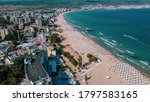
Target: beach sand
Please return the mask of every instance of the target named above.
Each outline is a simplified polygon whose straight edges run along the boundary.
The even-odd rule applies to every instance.
[[[101,62],[99,63],[94,63],[91,69],[90,67],[85,73],[77,73],[77,77],[79,81],[81,84],[96,85],[117,85],[138,84],[150,84],[150,82],[149,78],[145,77],[134,68],[128,64],[120,60],[113,56],[110,52],[106,50],[102,47],[87,37],[86,37],[70,25],[65,20],[63,16],[66,13],[61,13],[57,18],[58,21],[56,23],[59,25],[61,25],[61,29],[63,29],[63,32],[59,34],[65,38],[67,38],[61,43],[64,45],[65,45],[69,44],[72,48],[73,50],[78,52],[79,54],[79,55],[83,56],[83,54],[92,54],[100,58]],[[85,74],[89,78],[87,82],[85,82]],[[82,57],[83,59],[86,57]]]

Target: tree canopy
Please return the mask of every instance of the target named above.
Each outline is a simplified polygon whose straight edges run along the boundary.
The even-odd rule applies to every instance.
[[[10,22],[1,17],[0,18],[0,24],[10,24]]]
[[[16,59],[14,63],[16,64],[12,65],[7,65],[3,66],[3,72],[7,73],[7,76],[5,80],[0,80],[0,84],[5,85],[17,85],[21,83],[19,82],[21,82],[24,77],[25,79],[25,75],[23,65],[23,58],[18,58],[17,61]]]
[[[87,54],[88,59],[89,57],[89,62],[97,61],[97,58],[94,56],[90,54]]]
[[[58,35],[59,34],[53,34],[49,36],[49,40],[53,43],[60,43],[61,41],[61,40]]]

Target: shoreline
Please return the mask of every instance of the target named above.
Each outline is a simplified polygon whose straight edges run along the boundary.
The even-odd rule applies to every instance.
[[[74,12],[86,11],[93,10],[124,10],[139,9],[150,9],[150,5],[148,4],[144,5],[117,5],[119,6],[109,5],[110,6],[101,5],[95,6],[93,5],[91,6],[95,8],[93,9],[88,9],[84,10],[86,9],[77,10],[69,12],[69,13]],[[124,63],[125,63],[133,67],[145,76],[149,78],[150,78],[150,72],[147,72],[147,68],[142,66],[142,68],[139,64],[138,66],[137,63],[134,63],[128,60],[128,62],[126,59],[126,61],[122,58],[113,53],[109,51],[110,50],[104,47],[100,44],[97,45],[99,45],[101,46],[115,57],[120,60]],[[90,40],[94,40],[93,38],[88,36],[89,35],[84,34],[87,32],[85,32],[82,34],[82,32],[80,32],[80,33],[85,36],[86,38],[87,36]],[[69,21],[68,25],[69,24],[74,27],[74,25],[72,25]],[[96,43],[97,44],[96,42],[97,41],[93,41]],[[76,27],[75,28],[76,30]]]
[[[85,36],[78,31],[75,31],[77,30],[71,32],[67,31],[64,30],[67,29],[65,28],[74,30],[75,28],[66,21],[65,22],[64,15],[64,14],[68,13],[69,12],[63,13],[62,13],[57,17],[58,21],[57,23],[62,26],[62,28],[64,31],[61,35],[66,37],[67,39],[68,40],[64,43],[68,44],[67,43],[71,45],[73,49],[81,54],[82,53],[80,50],[81,49],[85,49],[83,52],[84,53],[89,53],[93,54],[98,55],[98,56],[102,61],[101,65],[97,66],[95,68],[85,74],[90,75],[93,77],[89,80],[88,79],[88,83],[91,84],[97,85],[98,84],[141,84],[149,84],[149,78],[147,78],[142,74],[135,68],[130,65],[126,62],[117,58],[107,50],[100,45],[99,45],[93,41],[93,40],[86,36]],[[118,74],[117,70],[122,70],[122,67],[130,71],[130,69],[132,69],[131,71],[135,73],[131,73],[126,72],[127,75],[122,76],[123,75]],[[130,83],[135,75],[139,77],[140,78],[136,79],[135,78],[136,82],[134,80],[134,83]],[[77,40],[75,39],[78,38],[78,42],[82,43],[83,45],[79,44],[75,44],[73,41]],[[103,78],[106,76],[110,76],[112,78],[108,80],[109,79]],[[141,83],[136,80],[142,80],[142,82]],[[73,34],[67,35],[69,34],[67,33],[75,33]],[[100,79],[98,77],[104,77]],[[86,48],[90,46],[90,50],[89,48]],[[93,49],[94,49],[94,51],[90,51]],[[75,37],[76,38],[71,38],[73,37]],[[83,44],[85,43],[87,43],[87,44]],[[134,76],[131,75],[134,74]],[[73,12],[72,10],[71,12]],[[120,68],[121,65],[121,69]],[[125,76],[125,78],[123,77]],[[70,40],[71,39],[71,42]],[[129,77],[128,75],[129,74]]]
[[[99,4],[101,5],[97,4],[99,5],[88,5],[84,7],[88,7],[88,9],[85,9],[81,8],[83,9],[69,11],[68,13],[75,12],[85,11],[94,10],[123,10],[138,9],[150,9],[150,4],[138,5],[103,5]],[[142,65],[142,67],[136,63],[134,63],[128,60],[128,62],[126,59],[126,61],[122,58],[109,51],[110,50],[104,47],[100,44],[97,45],[101,46],[111,54],[115,57],[120,60],[124,63],[128,64],[128,65],[132,66],[141,73],[145,76],[149,78],[150,78],[150,72],[147,72],[147,71],[146,67],[143,67]],[[82,33],[84,32],[79,32],[86,37],[88,37],[88,39],[92,40],[97,44],[92,37],[90,37],[84,33],[86,33],[87,32]],[[77,28],[69,22],[67,22],[68,24],[74,27],[74,29],[78,29],[77,30],[79,29]],[[93,9],[89,9],[89,7],[93,7]]]

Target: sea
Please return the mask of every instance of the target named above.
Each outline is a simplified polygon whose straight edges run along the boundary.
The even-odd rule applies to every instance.
[[[150,75],[150,9],[119,9],[117,10],[86,10],[71,12],[64,15],[65,20],[69,23],[88,37],[104,48],[109,51],[115,56],[120,59],[126,62],[149,75]]]

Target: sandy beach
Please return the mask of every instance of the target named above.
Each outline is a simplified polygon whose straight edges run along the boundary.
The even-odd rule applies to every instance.
[[[65,20],[63,16],[66,13],[62,13],[55,19],[59,20],[55,23],[62,26],[59,28],[63,29],[63,33],[58,33],[66,39],[61,43],[64,45],[70,44],[72,51],[77,52],[81,56],[83,60],[87,60],[86,59],[84,56],[87,54],[91,54],[98,57],[101,61],[102,62],[97,63],[93,63],[90,68],[83,73],[77,73],[77,79],[79,80],[80,84],[85,84],[85,76],[86,74],[89,78],[88,82],[87,80],[88,85],[129,85],[141,85],[150,84],[150,79],[141,74],[140,72],[133,67],[126,63],[120,60],[113,56],[110,52],[106,50],[102,47],[87,37],[86,37],[76,30],[70,25]],[[74,69],[78,69],[76,68],[74,67]]]

